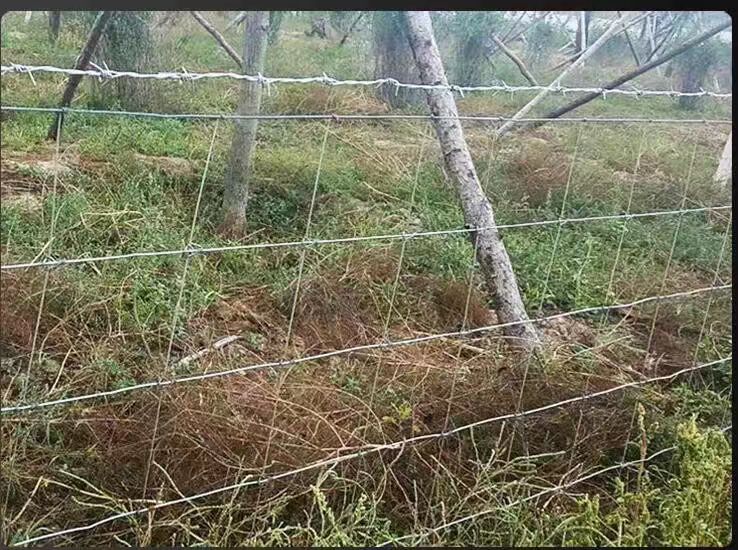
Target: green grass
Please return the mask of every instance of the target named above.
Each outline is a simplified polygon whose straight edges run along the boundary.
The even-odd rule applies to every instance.
[[[461,468],[451,458],[431,465],[435,481],[418,495],[400,494],[388,471],[347,465],[302,479],[298,493],[270,493],[260,507],[244,495],[178,517],[147,531],[145,518],[131,518],[120,538],[128,544],[247,545],[371,545],[405,535],[408,543],[511,545],[719,545],[730,540],[730,443],[717,429],[730,414],[731,370],[730,361],[698,379],[632,396],[645,406],[647,421],[628,438],[627,458],[639,459],[645,433],[648,455],[676,444],[637,476],[637,469],[613,473],[543,507],[546,498],[510,505],[559,479],[569,465],[552,475],[549,462],[498,457],[494,430],[480,430],[458,440]],[[212,371],[259,361],[263,353],[281,354],[301,259],[299,247],[231,252],[190,259],[178,309],[185,264],[182,255],[104,262],[50,271],[38,345],[27,380],[28,352],[15,336],[3,336],[3,392],[11,395],[28,386],[27,400],[54,398],[130,385],[162,376],[170,335],[174,334],[174,358],[202,347],[203,330],[224,330],[209,316],[234,303],[247,312],[228,328],[242,332],[252,355],[213,360]],[[41,253],[56,215],[51,256],[68,258],[183,248],[187,244],[214,123],[69,114],[59,144],[72,173],[58,180],[59,194],[39,193],[55,184],[35,167],[33,157],[52,158],[53,144],[45,140],[51,115],[18,113],[2,121],[3,181],[31,185],[36,207],[2,197],[0,224],[3,264],[29,261]],[[325,122],[283,121],[260,124],[248,208],[248,242],[302,240],[320,155],[323,159],[309,237],[318,239],[460,228],[465,223],[451,181],[446,181],[434,135],[424,122],[330,123],[326,150],[321,152]],[[475,163],[499,224],[625,213],[632,189],[631,213],[679,209],[686,188],[686,208],[732,203],[728,190],[716,188],[711,179],[728,128],[678,125],[548,125],[532,136],[515,135],[494,149],[489,128],[467,123],[465,130]],[[504,229],[502,234],[530,314],[537,315],[623,302],[712,285],[724,238],[728,212],[722,218],[704,213]],[[104,442],[154,414],[141,401],[108,404],[109,433],[88,417],[96,405],[31,417],[9,427],[3,453],[9,487],[4,511],[14,518],[29,499],[28,514],[1,536],[13,542],[59,526],[99,520],[99,501],[117,510],[125,498],[72,503],[57,483],[71,481],[48,464],[56,461],[99,488],[99,495],[129,494],[106,486]],[[354,433],[387,438],[412,435],[415,419],[445,400],[450,386],[459,383],[452,423],[470,418],[466,398],[513,362],[502,345],[474,340],[488,352],[484,358],[468,359],[453,347],[394,356],[382,368],[399,370],[378,391],[375,406],[380,429],[361,425]],[[326,292],[305,302],[327,316],[329,332],[340,332],[347,312],[376,318],[379,333],[388,312],[402,240],[308,247],[301,288]],[[419,331],[443,331],[433,320],[435,292],[454,280],[466,285],[474,253],[467,236],[453,235],[406,241],[390,329],[411,338]],[[551,351],[537,376],[620,381],[623,366],[640,368],[653,306],[640,307],[637,327],[597,315],[595,345],[572,340]],[[661,305],[658,328],[676,341],[663,349],[665,370],[727,356],[732,346],[729,296],[709,298]],[[342,46],[304,36],[306,17],[288,16],[278,43],[268,50],[267,75],[329,74],[339,78],[371,78],[370,35],[364,30]],[[356,420],[372,393],[375,360],[359,357],[297,367],[291,374],[315,384],[320,400],[291,389],[290,404],[314,407],[304,417],[342,418],[348,409]],[[56,46],[49,45],[43,24],[22,25],[22,13],[5,15],[2,48],[3,62],[72,65],[83,31],[66,24]],[[190,71],[233,70],[232,61],[186,16],[176,29],[163,34],[154,71],[186,66]],[[232,112],[239,87],[229,80],[190,83],[156,82],[149,107],[170,112]],[[232,127],[221,121],[194,231],[193,241],[204,248],[234,244],[217,233]],[[326,112],[376,109],[371,93],[278,86],[263,99],[268,112]],[[612,97],[587,104],[576,116],[667,118],[729,118],[731,105],[706,100],[698,112],[684,112],[670,99]],[[64,80],[55,76],[8,75],[2,80],[3,104],[52,106],[60,95]],[[34,326],[44,271],[8,275],[8,329]],[[262,378],[228,379],[249,398],[235,406],[223,396],[206,411],[212,388],[199,395],[200,404],[176,407],[181,415],[207,412],[207,420],[252,418],[262,389],[238,385]],[[529,96],[473,94],[459,101],[461,112],[510,114]],[[223,445],[229,480],[240,479],[257,450],[234,437]],[[555,419],[541,429],[541,445],[552,451],[564,425],[567,450],[577,415],[572,426]],[[587,84],[622,69],[613,58],[576,76]],[[425,478],[430,471],[400,455],[393,475]],[[508,61],[500,61],[488,75],[516,85],[524,83]],[[619,452],[591,450],[587,467],[608,466],[621,460]],[[435,535],[428,529],[483,509],[495,511]],[[86,81],[73,105],[116,109],[116,104],[100,104]],[[504,386],[494,386],[481,402],[468,398],[470,412],[506,398]],[[631,414],[633,402],[601,404],[612,417]],[[52,481],[38,502],[29,497],[40,475]],[[75,509],[45,521],[41,509],[46,504]],[[718,281],[730,281],[729,235]],[[73,539],[79,543],[111,542],[102,532]],[[135,480],[143,467],[133,459],[123,465]],[[421,383],[401,379],[429,364]],[[275,303],[276,314],[254,297],[257,289]],[[561,104],[560,96],[543,101],[537,114]],[[184,465],[177,481],[200,482]],[[650,75],[648,86],[667,88],[666,78]],[[440,445],[420,457],[430,462],[445,449]],[[26,163],[5,177],[5,161]],[[240,30],[225,33],[232,45],[240,45]],[[166,159],[178,159],[182,172],[167,170]],[[580,130],[579,145],[567,192],[568,174]],[[417,159],[423,135],[430,136],[423,158]],[[241,436],[253,429],[234,420]],[[187,374],[202,372],[198,363],[186,367]],[[492,308],[496,297],[479,293]],[[74,414],[86,415],[75,429]],[[192,473],[205,463],[195,457]],[[633,177],[639,148],[642,162]],[[474,288],[483,288],[477,269]]]

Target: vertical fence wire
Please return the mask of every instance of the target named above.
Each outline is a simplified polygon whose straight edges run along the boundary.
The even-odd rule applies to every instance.
[[[308,246],[303,246],[301,250],[294,292],[283,353],[284,361],[288,360],[290,346],[303,275],[305,262]],[[326,122],[314,181],[311,196],[303,239],[303,243],[309,240],[310,233],[327,143],[330,127]],[[279,404],[279,396],[286,380],[293,368],[294,364],[285,371],[278,378],[275,390],[275,399],[272,412],[262,466],[262,472],[266,472],[269,465],[269,459],[274,436],[275,426]],[[259,508],[263,494],[263,487],[260,486],[256,501],[256,509]],[[253,516],[252,530],[255,530],[257,515]]]
[[[731,235],[732,217],[732,210],[729,215],[722,241],[719,255],[716,264],[714,274],[712,281],[712,286],[716,285],[719,279],[719,275],[725,252],[728,239]],[[692,359],[693,366],[697,364],[698,357],[706,327],[710,310],[713,303],[714,297],[710,294],[701,324]],[[690,374],[690,379],[693,379],[694,374]]]
[[[58,198],[57,191],[59,179],[60,163],[60,150],[62,130],[62,124],[65,117],[63,112],[57,116],[57,123],[54,156],[53,181],[51,203],[51,216],[49,232],[49,239],[45,248],[47,257],[51,257],[51,252],[53,249],[53,242],[55,238],[55,228],[57,220],[58,210]],[[21,393],[21,399],[25,399],[30,383],[32,369],[37,343],[41,320],[45,307],[45,303],[51,269],[45,269],[39,306],[34,328],[30,353],[26,373],[26,378],[22,386]],[[40,361],[41,353],[40,349],[38,353]]]
[[[405,257],[408,239],[402,239],[397,268],[395,272],[388,309],[383,328],[383,341],[388,341],[389,332],[392,316],[394,310],[396,297]],[[409,217],[411,222],[415,211],[415,204],[418,185],[420,178],[420,171],[424,158],[424,154],[427,142],[424,134],[423,141],[419,147],[418,158],[416,164],[413,183],[409,205]],[[369,408],[373,406],[382,360],[382,354],[379,354],[375,368],[373,381],[369,399]],[[398,371],[396,366],[395,373]]]
[[[574,170],[579,150],[580,141],[582,133],[582,126],[579,126],[578,129],[573,153],[569,168],[564,194],[559,214],[559,222],[553,243],[551,257],[546,270],[538,311],[542,311],[548,289],[548,284],[552,268],[555,261],[562,230],[564,215],[566,208]]]
[[[165,375],[171,370],[171,355],[179,318],[179,314],[186,284],[188,271],[192,256],[188,254],[185,259],[178,287],[178,294],[172,314],[172,322],[164,364],[164,371]],[[201,179],[195,208],[190,227],[187,244],[187,249],[192,247],[194,234],[199,214],[203,191],[213,153],[216,136],[218,131],[219,121],[216,121],[213,132],[206,161]],[[162,400],[161,388],[159,385],[156,389],[157,405],[155,414],[154,425],[144,477],[143,489],[141,498],[145,498],[148,488],[148,484],[155,453],[160,421]]]
[[[679,212],[677,220],[677,225],[674,232],[670,249],[666,264],[661,281],[658,294],[660,297],[663,293],[670,270],[674,254],[679,237],[680,232],[683,219],[683,213]],[[688,196],[689,189],[693,173],[697,149],[697,143],[695,140],[688,171],[685,181],[680,206],[680,210],[684,210]],[[648,365],[651,358],[651,347],[661,303],[661,299],[656,299],[655,311],[652,320],[645,352],[645,364]]]
[[[642,130],[636,155],[635,165],[633,170],[625,212],[625,214],[631,214],[632,203],[635,191],[636,181],[637,175],[639,171],[646,138],[646,129],[645,126]],[[609,278],[605,296],[609,300],[614,300],[612,293],[612,289],[620,258],[624,242],[628,229],[628,217],[623,222],[620,234],[611,272]],[[605,321],[605,318],[603,318],[601,328]]]

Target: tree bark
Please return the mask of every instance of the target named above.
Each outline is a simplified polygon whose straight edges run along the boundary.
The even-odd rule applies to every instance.
[[[488,290],[497,299],[499,320],[503,323],[522,323],[503,328],[505,334],[514,338],[513,342],[524,349],[533,350],[539,345],[538,333],[528,319],[510,260],[495,223],[493,209],[481,186],[466,143],[452,92],[448,90],[434,89],[426,91],[428,104],[434,117],[433,122],[442,150],[447,170],[451,174],[460,199],[467,226],[480,229],[472,234],[477,256]],[[423,83],[431,85],[447,85],[448,83],[433,32],[429,12],[404,12],[410,44]]]
[[[61,20],[61,11],[49,11],[49,28],[50,38],[52,43],[56,43],[59,35]]]
[[[714,176],[714,181],[722,185],[727,187],[728,183],[732,177],[732,131],[731,131],[724,147],[718,167]]]
[[[520,58],[513,52],[498,38],[494,34],[490,34],[493,41],[500,49],[506,55],[514,62],[519,69],[521,73],[528,81],[531,85],[537,86],[538,83]]]
[[[573,63],[566,69],[554,80],[549,85],[549,87],[556,87],[569,73],[583,64],[589,58],[606,42],[616,33],[616,30],[619,25],[624,25],[627,17],[616,19],[599,39],[594,43]],[[521,109],[508,121],[499,128],[496,135],[500,137],[509,131],[516,123],[515,121],[525,116],[532,108],[543,100],[550,91],[547,87]]]
[[[659,58],[651,61],[643,65],[639,68],[599,87],[607,90],[613,89],[647,72],[652,69],[669,61],[675,57],[733,25],[731,20],[706,32],[678,48]],[[601,93],[593,92],[583,96],[564,106],[554,110],[543,116],[542,118],[557,118],[601,96]],[[518,130],[525,128],[536,128],[541,126],[547,122],[542,120],[531,124],[523,125],[519,125]]]
[[[404,20],[398,12],[376,11],[373,16],[372,24],[373,38],[373,46],[375,61],[374,78],[392,78],[401,82],[412,83],[419,83],[420,81],[407,40]],[[422,104],[424,95],[422,90],[403,88],[397,88],[390,84],[383,84],[378,91],[381,99],[395,109]]]
[[[577,30],[576,37],[576,42],[579,53],[583,53],[587,48],[588,32],[590,12],[584,11],[580,11],[579,13]]]
[[[86,42],[75,66],[75,69],[82,70],[86,69],[89,62],[99,42],[103,32],[106,26],[115,12],[113,11],[103,11],[98,14]],[[82,78],[82,75],[70,75],[61,100],[59,107],[64,108],[68,107]],[[58,126],[61,113],[57,113],[50,127],[46,138],[52,140],[56,139]]]
[[[234,120],[234,134],[224,183],[223,218],[219,231],[226,236],[240,238],[246,234],[246,210],[248,199],[248,187],[258,124],[258,119]],[[269,26],[269,11],[253,11],[247,13],[244,38],[243,74],[263,74]],[[238,115],[258,115],[261,107],[262,83],[243,80],[241,86],[241,93],[237,110]]]
[[[235,50],[227,41],[223,35],[213,26],[197,11],[191,11],[191,14],[216,41],[237,64],[239,68],[243,68],[243,61],[242,59]]]

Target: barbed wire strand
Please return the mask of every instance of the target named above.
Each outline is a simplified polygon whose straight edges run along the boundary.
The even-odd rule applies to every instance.
[[[177,378],[161,382],[155,381],[136,384],[131,386],[37,403],[33,403],[0,408],[0,414],[4,414],[44,408],[57,405],[67,404],[128,393],[133,391],[221,377],[269,368],[284,368],[289,366],[348,354],[359,351],[390,348],[438,340],[447,338],[477,334],[521,324],[540,323],[571,316],[617,310],[627,309],[657,300],[666,300],[683,298],[707,292],[731,289],[732,283],[715,287],[707,287],[660,296],[652,296],[621,304],[588,307],[543,317],[500,323],[459,331],[432,334],[401,340],[360,345],[293,359],[287,361],[283,360],[239,367],[223,371],[211,372]]]
[[[269,242],[215,247],[194,247],[190,249],[179,249],[128,253],[104,256],[57,259],[0,265],[0,271],[6,271],[33,268],[59,268],[73,265],[109,261],[116,261],[137,258],[147,258],[188,254],[203,255],[261,249],[320,245],[420,238],[447,235],[460,235],[476,231],[491,229],[505,229],[546,226],[562,223],[580,223],[624,219],[647,218],[671,215],[726,210],[732,209],[732,205],[723,205],[688,209],[644,212],[560,219],[543,220],[506,224],[499,224],[478,228],[461,228],[444,230],[336,238],[330,239],[316,239],[296,241]]]
[[[338,113],[324,114],[265,114],[243,115],[223,113],[164,113],[118,110],[103,110],[63,107],[0,106],[0,110],[11,112],[25,112],[83,114],[109,116],[122,116],[165,119],[194,120],[327,120],[339,121],[364,120],[448,120],[526,123],[532,122],[561,123],[613,123],[664,124],[721,124],[732,125],[732,119],[689,119],[667,118],[611,117],[527,117],[515,119],[503,116],[483,116],[469,115],[443,116],[416,114],[342,114]]]
[[[188,503],[210,496],[249,486],[255,486],[291,477],[300,473],[334,465],[373,453],[402,448],[408,445],[448,437],[452,435],[472,430],[474,428],[510,419],[528,416],[563,407],[570,404],[593,399],[616,392],[653,383],[672,380],[683,374],[732,360],[732,355],[727,357],[696,366],[687,367],[666,375],[624,383],[604,390],[559,401],[517,413],[510,413],[480,420],[446,431],[421,435],[385,444],[367,444],[356,451],[345,455],[321,460],[288,471],[257,479],[250,479],[253,475],[248,475],[246,479],[236,483],[174,500],[159,502],[149,506],[112,515],[92,523],[26,539],[15,544],[23,545],[90,530],[115,521],[183,503]],[[620,464],[612,466],[607,470],[621,468]],[[556,487],[549,491],[561,489]]]
[[[572,94],[577,93],[599,93],[604,98],[608,95],[620,95],[638,97],[658,96],[675,98],[684,97],[709,97],[717,99],[731,99],[733,94],[703,90],[692,92],[685,92],[673,90],[657,90],[639,89],[633,86],[628,90],[618,88],[610,89],[599,87],[568,87],[559,85],[547,86],[540,85],[512,86],[505,83],[475,86],[462,86],[451,84],[422,84],[401,82],[393,78],[381,78],[370,80],[347,79],[341,80],[327,75],[303,77],[268,77],[260,74],[254,75],[236,73],[228,71],[220,72],[183,72],[171,71],[167,72],[145,73],[133,71],[122,71],[98,67],[91,69],[72,69],[46,65],[30,65],[12,63],[0,66],[0,75],[44,73],[95,77],[99,79],[112,79],[125,78],[158,80],[193,81],[223,78],[256,82],[269,87],[279,84],[321,84],[331,86],[355,86],[376,87],[390,85],[398,89],[402,88],[416,90],[445,90],[461,94],[473,92],[501,92],[506,93],[546,91],[550,93]]]

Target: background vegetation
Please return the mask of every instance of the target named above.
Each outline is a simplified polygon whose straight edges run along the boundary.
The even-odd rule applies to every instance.
[[[528,371],[496,331],[471,339],[437,341],[206,381],[24,414],[2,414],[2,542],[10,544],[134,508],[235,483],[251,475],[278,473],[365,443],[392,441],[536,406],[726,357],[732,350],[730,296],[723,291],[652,305],[619,314],[582,317],[545,324],[547,350]],[[395,451],[119,521],[51,541],[59,544],[190,545],[370,545],[404,536],[402,544],[562,545],[725,545],[731,538],[731,400],[731,361],[667,384],[647,386]],[[64,269],[2,272],[0,389],[4,405],[53,399],[191,373],[208,372],[379,341],[387,331],[392,340],[494,323],[494,298],[483,294],[467,239],[449,236],[414,240],[308,247],[291,342],[284,344],[301,256],[298,248],[258,249],[191,259],[180,307],[176,308],[184,261],[175,256],[89,264]],[[59,160],[46,136],[49,114],[3,112],[0,241],[3,265],[43,257],[53,222],[52,256],[62,258],[181,248],[187,241],[215,123],[74,114],[65,119]],[[323,161],[310,236],[322,238],[457,228],[464,222],[428,121],[263,121],[259,129],[248,213],[249,242],[302,240],[319,156]],[[496,142],[490,124],[468,122],[464,129],[478,170],[500,223],[624,213],[632,190],[632,212],[678,209],[684,198],[688,208],[731,204],[730,190],[711,181],[730,127],[704,124],[552,124]],[[731,216],[725,211],[505,230],[504,235],[530,314],[534,316],[723,284],[730,282]],[[337,78],[372,78],[376,69],[373,27],[382,16],[363,16],[343,45],[337,44],[355,19],[355,11],[326,14],[337,35],[308,36],[315,13],[285,12],[274,18],[265,74],[279,76],[328,74]],[[106,35],[100,60],[117,69],[202,71],[235,70],[233,62],[188,13],[131,13]],[[85,79],[73,106],[178,112],[234,112],[239,89],[233,80],[139,83]],[[513,63],[501,55],[485,60],[483,28],[511,23],[516,14],[436,13],[433,20],[448,74],[464,82],[527,84]],[[2,18],[2,62],[72,67],[91,22],[86,14],[64,13],[58,41],[50,41],[46,18],[11,12]],[[269,113],[353,113],[424,112],[424,102],[390,105],[371,87],[271,86],[262,106]],[[731,102],[609,96],[575,111],[575,116],[730,119]],[[650,72],[634,84],[662,90],[686,84],[731,90],[730,46],[715,42],[675,62],[673,71]],[[236,244],[216,233],[231,127],[220,122],[193,239],[200,247]],[[569,34],[553,21],[537,23],[514,48],[543,84],[554,78]],[[56,106],[66,81],[57,75],[3,76],[2,105]],[[566,85],[596,85],[633,67],[622,39],[601,52]],[[458,99],[461,114],[511,115],[532,96],[480,93]],[[625,467],[534,499],[525,498],[601,468],[673,448],[642,466]],[[234,13],[203,12],[239,52],[243,38],[239,25],[225,30]],[[184,366],[178,360],[227,335],[242,336],[236,344]],[[494,512],[433,533],[438,525],[485,510]],[[555,94],[539,105],[538,114],[569,100]],[[392,310],[390,304],[402,250],[403,261]],[[166,364],[168,343],[173,333],[173,363]],[[624,231],[622,251],[615,269],[612,261]],[[147,474],[155,424],[154,462]],[[592,35],[604,27],[594,18]]]

